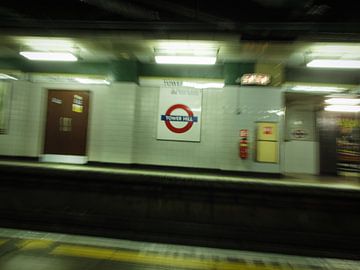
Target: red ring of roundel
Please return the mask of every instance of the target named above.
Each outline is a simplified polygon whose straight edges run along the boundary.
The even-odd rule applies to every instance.
[[[170,121],[165,121],[165,123],[168,129],[173,132],[176,133],[183,133],[187,131],[192,127],[193,123],[194,122],[188,122],[185,126],[181,128],[177,128],[172,125]],[[193,117],[193,113],[189,107],[183,104],[174,104],[176,105],[172,105],[166,112],[166,115],[170,116],[172,112],[176,109],[182,109],[186,111],[189,117]]]

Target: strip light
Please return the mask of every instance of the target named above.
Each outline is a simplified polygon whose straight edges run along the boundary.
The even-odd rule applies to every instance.
[[[329,105],[329,106],[324,107],[325,111],[342,112],[360,112],[360,106],[342,105]]]
[[[108,81],[103,79],[99,79],[83,78],[75,78],[74,80],[80,83],[85,84],[105,84],[109,85],[111,83]]]
[[[333,105],[360,105],[360,99],[342,98],[330,98],[325,100],[325,103]]]
[[[23,51],[19,54],[30,60],[37,61],[59,61],[70,62],[74,62],[78,60],[76,56],[75,57],[72,53],[66,52],[37,52],[27,51]]]
[[[314,92],[341,92],[347,90],[347,88],[338,87],[326,86],[315,86],[301,85],[297,85],[291,88],[293,91],[297,91]]]
[[[155,56],[155,59],[156,63],[161,64],[181,64],[200,65],[214,65],[216,62],[216,57],[214,56]]]
[[[0,73],[0,80],[6,80],[10,79],[13,80],[17,80],[17,78],[11,76],[4,73]]]
[[[307,63],[307,67],[316,68],[340,68],[355,69],[359,69],[360,67],[360,60],[332,60],[320,59],[316,59]]]
[[[197,88],[197,89],[214,88],[222,88],[224,87],[224,83],[220,83],[213,82],[205,83],[187,82],[186,81],[182,83],[182,86],[189,87]]]

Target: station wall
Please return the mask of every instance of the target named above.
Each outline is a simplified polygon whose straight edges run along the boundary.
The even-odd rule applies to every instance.
[[[285,143],[284,145],[285,149],[284,154],[285,158],[284,163],[284,170],[288,173],[302,173],[315,175],[319,174],[319,144],[317,136],[315,111],[314,106],[310,105],[299,105],[287,106],[286,113]]]
[[[38,156],[39,147],[41,138],[39,129],[42,123],[42,118],[41,111],[43,107],[41,103],[43,94],[40,88],[35,85],[25,81],[17,81],[9,85],[10,89],[10,95],[11,99],[8,116],[9,116],[7,129],[4,134],[0,135],[0,154],[8,156],[25,156],[34,157]]]
[[[91,97],[89,121],[88,152],[89,161],[119,163],[151,164],[158,165],[209,168],[244,171],[267,172],[278,173],[282,171],[284,145],[280,143],[280,157],[282,162],[276,164],[254,162],[256,121],[274,121],[279,123],[279,130],[283,131],[283,115],[280,113],[284,107],[281,90],[277,88],[264,88],[228,86],[222,89],[203,89],[201,143],[189,142],[165,141],[156,140],[156,133],[158,110],[159,87],[150,87],[140,86],[134,83],[117,83],[107,86],[102,86],[71,84],[32,83],[25,81],[17,81],[12,83],[12,97],[9,129],[7,134],[1,135],[0,146],[0,155],[37,157],[42,154],[43,140],[46,112],[46,89],[91,90]],[[246,161],[239,159],[239,129],[249,129],[249,137],[250,157]],[[279,142],[283,141],[283,132],[280,132]]]

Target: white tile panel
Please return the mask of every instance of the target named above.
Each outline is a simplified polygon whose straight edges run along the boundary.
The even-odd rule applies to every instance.
[[[159,87],[141,87],[131,83],[117,83],[110,86],[85,86],[76,84],[56,85],[22,82],[15,82],[12,102],[10,130],[8,135],[1,135],[0,150],[0,155],[38,156],[42,155],[42,147],[46,100],[46,88],[53,88],[74,90],[78,89],[91,91],[88,144],[88,156],[90,161],[122,163],[130,163],[147,164],[237,170],[271,172],[281,172],[281,165],[259,164],[254,161],[253,156],[255,121],[268,120],[280,121],[280,132],[283,128],[282,118],[274,114],[264,113],[268,110],[283,109],[281,91],[261,88],[227,87],[220,89],[205,89],[203,93],[201,142],[181,142],[156,140],[156,133]],[[239,130],[244,128],[249,129],[250,159],[243,161],[238,156]]]

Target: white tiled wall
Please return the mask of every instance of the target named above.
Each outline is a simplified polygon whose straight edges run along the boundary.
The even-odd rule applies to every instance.
[[[8,132],[4,135],[0,135],[0,155],[17,156],[38,156],[38,150],[40,141],[39,138],[39,128],[41,120],[40,111],[41,113],[41,91],[28,82],[19,81],[12,85],[11,94],[10,119]]]
[[[282,95],[280,89],[227,87],[223,89],[203,89],[201,143],[156,140],[156,131],[158,115],[158,102],[159,88],[141,87],[138,90],[135,121],[135,130],[134,163],[149,164],[222,169],[229,170],[273,172],[280,172],[282,167],[278,164],[268,164],[255,162],[252,154],[254,150],[254,140],[255,122],[260,120],[277,121],[282,129],[283,117],[266,111],[279,111],[283,109]],[[247,160],[241,160],[238,155],[239,129],[249,129],[250,133],[251,157]]]
[[[318,151],[319,146],[318,142],[310,141],[290,141],[285,143],[285,156],[284,169],[286,173],[298,173],[311,174],[315,175],[319,174],[319,149]]]
[[[92,89],[91,106],[92,106],[89,126],[90,132],[88,142],[88,148],[89,160],[92,161],[118,163],[132,163],[133,134],[135,111],[135,102],[137,86],[134,84],[123,84],[113,84],[109,87],[103,86],[103,89]]]
[[[14,82],[13,92],[10,131],[9,135],[0,135],[0,155],[35,156],[41,155],[43,138],[46,101],[46,89],[91,90],[89,123],[88,152],[89,160],[102,162],[147,164],[221,169],[230,170],[272,172],[281,172],[281,164],[267,164],[255,162],[253,154],[255,122],[261,120],[278,121],[282,130],[282,117],[272,113],[265,113],[270,110],[281,110],[283,106],[280,89],[227,87],[223,89],[203,89],[201,143],[191,142],[161,141],[156,139],[159,87],[140,87],[135,84],[127,83],[117,83],[110,86],[87,86],[77,84],[57,85],[22,82]],[[239,129],[249,129],[250,157],[246,162],[238,157]]]
[[[221,114],[217,113],[220,105],[218,100],[222,93],[215,89],[208,89],[203,91],[201,142],[186,142],[157,140],[156,137],[158,116],[158,104],[159,88],[143,87],[138,88],[137,104],[136,102],[135,131],[134,159],[135,163],[192,167],[213,168],[217,168],[218,137],[220,120]]]
[[[133,132],[134,106],[136,91],[137,87],[136,84],[114,84],[110,86],[102,86],[71,84],[46,84],[18,81],[13,83],[10,120],[10,125],[8,134],[0,135],[0,155],[23,156],[31,156],[36,157],[41,155],[43,150],[43,142],[46,111],[46,89],[91,90],[88,138],[88,153],[90,161],[130,163],[132,160],[132,146]]]
[[[311,104],[307,105],[295,105],[287,107],[286,124],[286,141],[284,145],[285,149],[284,153],[285,157],[284,164],[284,171],[287,173],[298,173],[313,174],[315,175],[319,173],[319,143],[317,142],[316,129],[316,122],[314,108]],[[294,130],[303,130],[307,133],[304,137],[298,138],[292,134]]]
[[[278,173],[282,171],[281,164],[272,164],[255,162],[254,158],[256,139],[255,133],[256,127],[256,121],[261,121],[278,122],[281,131],[283,127],[283,116],[276,114],[284,110],[283,106],[282,93],[280,89],[276,88],[246,87],[224,87],[222,106],[222,128],[219,137],[221,147],[220,153],[221,159],[218,166],[222,169],[247,171],[266,172]],[[247,129],[249,133],[248,143],[249,147],[249,159],[245,160],[240,160],[238,146],[240,137],[238,132],[242,129]],[[282,133],[280,132],[279,140],[280,154],[282,151]]]
[[[291,107],[287,107],[286,126],[286,140],[312,141],[316,141],[315,114],[314,109],[311,107],[308,108],[304,107],[289,106]],[[294,130],[303,130],[306,134],[301,138],[297,138],[293,133]]]

